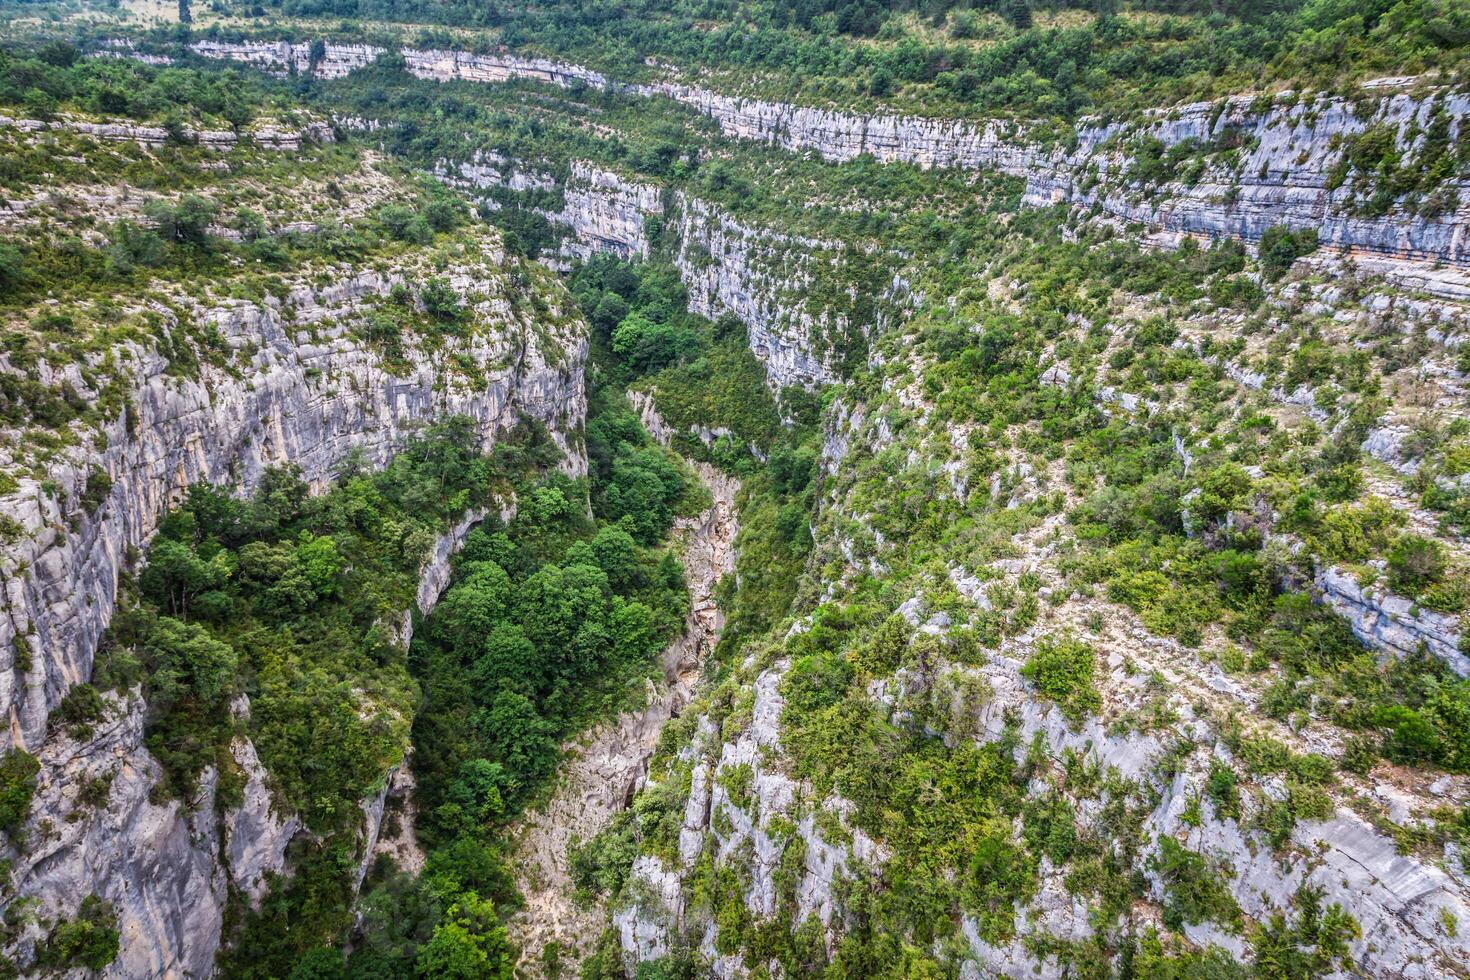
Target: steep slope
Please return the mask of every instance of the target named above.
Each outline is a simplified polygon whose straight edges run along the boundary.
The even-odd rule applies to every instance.
[[[549,947],[563,963],[578,963],[590,952],[603,929],[606,911],[599,903],[579,899],[572,866],[576,847],[590,841],[626,810],[633,795],[646,778],[648,764],[665,724],[683,711],[692,698],[717,643],[723,618],[713,595],[720,578],[734,571],[735,501],[738,483],[708,464],[696,464],[696,471],[714,497],[710,508],[694,518],[679,519],[674,529],[691,594],[691,607],[682,635],[662,653],[663,682],[650,693],[648,706],[640,711],[626,713],[579,738],[559,775],[556,792],[519,827],[516,854],[519,887],[527,906],[511,922],[511,936],[522,951],[524,969],[545,965]],[[662,426],[647,406],[643,411],[645,427],[657,435]]]
[[[600,377],[629,385],[646,427],[697,464],[735,517],[691,525],[711,551],[690,581],[697,607],[663,665],[673,695],[593,729],[520,839],[522,912],[484,855],[555,752],[537,709],[565,719],[578,695],[541,680],[545,661],[445,620],[429,627],[431,785],[413,796],[431,855],[421,876],[377,865],[348,971],[427,968],[453,927],[474,938],[490,972],[581,970],[583,976],[1460,976],[1470,958],[1470,662],[1463,637],[1470,500],[1465,331],[1470,319],[1469,184],[1459,15],[1414,3],[1345,23],[1336,7],[1213,14],[1218,54],[1204,15],[1048,10],[1040,28],[966,10],[873,14],[886,33],[869,39],[845,6],[798,24],[742,4],[691,12],[516,9],[490,29],[417,36],[391,24],[363,30],[302,21],[289,34],[138,38],[94,53],[262,69],[357,139],[466,195],[513,247],[564,273],[600,347]],[[513,403],[544,420],[576,460],[581,365],[570,308],[547,301],[507,321],[538,335],[527,361],[459,336],[390,353],[373,330],[353,355],[407,364],[407,417],[469,413],[486,431],[506,427]],[[544,506],[548,545],[526,526],[475,537],[452,577],[472,624],[530,628],[539,611],[506,612],[495,582],[574,581],[608,603],[610,558],[558,539],[573,493]],[[228,452],[241,480],[295,451],[319,480],[339,445],[361,440],[380,463],[407,431],[396,415],[360,423],[312,415],[313,395],[262,404],[236,396],[270,423]],[[615,410],[590,435],[592,517],[632,532],[665,472]],[[270,814],[264,778],[222,831],[206,819],[193,833],[225,842],[235,886],[253,894],[292,829]],[[410,305],[435,320],[445,294],[498,293],[461,253],[407,266]],[[466,355],[499,409],[439,390]],[[185,853],[177,823],[154,837],[185,866],[191,896],[216,868]],[[351,395],[398,406],[401,388],[367,368]],[[13,715],[22,740],[56,699],[43,684]],[[61,140],[119,135],[55,123],[17,127]],[[405,229],[388,192],[357,216]],[[47,742],[46,772],[71,766],[72,744]],[[496,257],[521,282],[550,277],[533,263]],[[312,361],[295,384],[312,393],[329,372]],[[92,483],[82,462],[65,472],[79,501]],[[392,834],[419,872],[412,822]],[[589,649],[580,628],[539,652]],[[48,654],[76,631],[63,621],[44,635]],[[370,800],[365,828],[370,852],[382,807]],[[1370,78],[1382,66],[1444,73]],[[16,217],[57,205],[34,193]],[[422,16],[462,23],[453,3]],[[1332,75],[1310,70],[1335,46]]]
[[[542,273],[505,255],[494,235],[460,230],[426,248],[398,247],[344,261],[325,254],[257,279],[222,269],[180,281],[154,277],[116,303],[78,286],[53,299],[9,309],[4,468],[4,700],[12,758],[33,756],[40,762],[22,846],[13,846],[7,904],[30,907],[38,923],[72,917],[84,895],[109,902],[122,940],[111,976],[209,975],[231,889],[259,901],[271,875],[287,870],[286,848],[302,823],[277,796],[248,739],[230,749],[246,783],[239,802],[215,804],[215,774],[206,772],[195,800],[159,798],[160,767],[144,746],[146,707],[136,691],[104,699],[101,722],[70,730],[52,712],[86,679],[113,614],[120,577],[137,573],[139,553],[189,486],[203,482],[249,494],[272,466],[295,465],[310,484],[324,488],[344,464],[378,468],[428,423],[454,415],[468,418],[483,449],[527,417],[545,425],[566,452],[569,472],[586,470],[575,440],[585,412],[583,327]],[[139,148],[163,155],[193,193],[220,210],[277,164],[230,140],[184,138],[176,151],[163,131],[113,123],[7,124],[0,131],[15,146],[73,154],[79,185],[66,188],[49,176],[4,219],[14,237],[40,250],[57,235],[111,233],[154,210],[146,195],[113,191],[107,174]],[[415,188],[372,167],[372,156],[330,146],[331,131],[317,125],[308,137],[276,131],[264,153],[299,153],[297,199],[318,225],[365,220],[371,207],[414,198]],[[336,214],[314,195],[312,181],[354,181],[378,199],[357,194]],[[45,928],[22,928],[10,937],[20,962],[29,962]],[[417,606],[427,613],[446,574],[430,565]],[[428,315],[417,291],[426,282],[439,291],[440,313]],[[463,527],[430,552],[442,565]],[[369,852],[378,830],[371,818],[362,833]],[[81,210],[70,203],[82,193],[91,203]]]

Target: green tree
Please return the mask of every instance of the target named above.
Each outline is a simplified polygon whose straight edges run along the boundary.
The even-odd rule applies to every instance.
[[[151,670],[149,681],[149,704],[154,711],[161,710],[180,697],[193,697],[206,704],[217,702],[231,692],[237,667],[237,654],[230,645],[219,640],[198,624],[187,624],[169,617],[160,617],[145,641],[144,653]]]
[[[512,585],[506,572],[491,560],[473,564],[471,573],[447,593],[436,610],[434,632],[463,656],[481,648],[507,614]]]
[[[1263,270],[1270,279],[1278,278],[1286,272],[1298,258],[1315,251],[1318,246],[1318,234],[1315,227],[1293,231],[1285,225],[1275,225],[1264,230],[1259,245],[1259,254]]]
[[[432,938],[419,952],[415,961],[415,974],[428,980],[512,980],[514,953],[505,930],[496,920],[493,904],[472,892],[466,892],[450,907],[443,920],[435,929]]]
[[[335,594],[339,577],[343,568],[343,561],[332,538],[325,536],[315,536],[304,529],[298,538],[295,553],[295,563],[317,597],[329,597]]]
[[[334,948],[321,947],[309,951],[298,959],[287,980],[348,980],[348,973],[342,952]]]

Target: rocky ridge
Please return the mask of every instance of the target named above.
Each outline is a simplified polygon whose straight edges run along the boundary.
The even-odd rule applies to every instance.
[[[162,146],[171,141],[193,143],[208,149],[224,152],[233,148],[244,140],[266,150],[297,151],[305,141],[320,143],[335,143],[335,134],[331,126],[321,121],[309,122],[300,129],[286,128],[274,123],[263,122],[240,133],[227,130],[200,130],[185,126],[175,130],[123,121],[95,121],[65,116],[50,120],[46,120],[0,116],[0,127],[12,128],[26,134],[50,131],[69,131],[104,142],[135,142],[146,147]]]

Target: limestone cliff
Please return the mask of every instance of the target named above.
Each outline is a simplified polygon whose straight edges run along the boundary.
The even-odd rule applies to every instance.
[[[466,337],[406,343],[394,360],[355,332],[363,313],[395,286],[420,274],[409,257],[394,271],[328,266],[259,301],[183,295],[152,310],[175,345],[167,351],[132,340],[106,352],[129,393],[126,410],[94,432],[78,428],[73,443],[44,462],[44,474],[24,476],[2,505],[17,524],[0,557],[6,599],[0,621],[4,666],[0,696],[10,720],[8,741],[37,755],[42,766],[24,848],[12,849],[12,901],[33,898],[44,917],[72,915],[82,897],[95,893],[113,904],[122,934],[121,952],[107,974],[120,977],[207,976],[217,948],[229,885],[258,900],[268,873],[285,870],[285,846],[300,825],[275,806],[252,745],[238,739],[232,751],[246,781],[243,804],[217,817],[210,771],[191,805],[150,800],[160,770],[143,745],[144,704],[137,694],[109,700],[107,719],[81,734],[48,724],[48,714],[72,685],[90,678],[94,653],[113,611],[119,574],[134,564],[165,511],[191,483],[205,481],[249,491],[269,466],[295,463],[314,486],[324,485],[350,453],[370,465],[384,464],[407,437],[433,421],[453,414],[472,418],[486,447],[524,415],[543,421],[567,454],[564,466],[575,475],[586,467],[574,434],[585,416],[584,371],[586,339],[579,319],[534,314],[516,293],[529,287],[488,237],[479,258],[440,273],[467,304],[474,327]],[[416,601],[422,613],[432,606],[446,580],[447,560],[469,525],[453,527],[431,554]],[[74,363],[41,367],[43,383],[71,385],[85,397],[96,397],[98,375]],[[182,371],[171,358],[203,328],[229,356],[202,359],[196,371]],[[365,801],[364,853],[376,843],[382,799]],[[39,934],[27,928],[13,951],[25,963]],[[26,443],[10,439],[3,462],[12,465]],[[82,501],[104,473],[105,497]],[[444,366],[449,353],[461,369]]]
[[[684,83],[623,84],[586,68],[511,55],[406,49],[403,54],[410,71],[422,79],[496,82],[524,78],[566,87],[577,83],[637,96],[670,98],[714,119],[726,134],[842,162],[866,154],[879,160],[928,167],[996,170],[1026,179],[1026,202],[1040,207],[1063,202],[1170,231],[1254,241],[1271,225],[1316,229],[1322,244],[1348,251],[1470,265],[1465,229],[1470,222],[1470,189],[1462,178],[1442,184],[1439,202],[1426,204],[1413,194],[1367,205],[1379,188],[1380,175],[1353,167],[1353,139],[1382,131],[1405,158],[1423,161],[1433,142],[1451,146],[1462,138],[1470,97],[1440,92],[1425,96],[1365,92],[1354,100],[1322,95],[1273,100],[1242,97],[1156,110],[1124,123],[1083,120],[1070,135],[1045,135],[1026,124],[884,114],[865,114],[732,96]],[[250,42],[233,45],[214,44],[202,53],[284,69],[307,66],[297,47]],[[1184,146],[1183,158],[1200,161],[1183,174],[1140,168],[1142,141],[1156,141],[1163,153]],[[339,75],[362,62],[360,49],[329,45],[318,72]]]

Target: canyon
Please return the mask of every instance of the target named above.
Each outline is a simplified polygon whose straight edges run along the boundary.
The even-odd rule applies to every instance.
[[[230,272],[123,303],[155,335],[0,352],[0,372],[109,409],[47,441],[20,425],[0,433],[0,693],[10,749],[39,763],[22,835],[7,841],[7,910],[29,910],[2,939],[13,961],[39,965],[51,929],[93,894],[115,913],[119,940],[105,977],[210,976],[228,953],[232,919],[296,872],[291,845],[312,839],[247,736],[236,736],[189,800],[165,799],[141,687],[107,692],[95,724],[65,724],[67,695],[91,679],[120,599],[169,511],[199,482],[248,495],[282,464],[323,492],[345,468],[379,470],[432,421],[465,416],[486,453],[525,421],[544,429],[561,458],[555,492],[587,531],[609,503],[585,487],[653,452],[709,494],[649,550],[681,568],[691,604],[630,708],[558,743],[556,773],[519,815],[463,793],[444,809],[496,811],[472,826],[504,855],[511,897],[481,938],[504,929],[504,974],[551,977],[595,963],[594,977],[864,975],[867,955],[910,976],[1104,975],[1145,962],[1245,978],[1280,948],[1312,959],[1311,976],[1462,977],[1470,960],[1470,778],[1457,733],[1470,665],[1465,631],[1470,293],[1470,177],[1463,159],[1470,95],[1433,75],[1234,96],[1061,123],[840,108],[731,95],[651,58],[632,82],[556,57],[448,47],[448,31],[403,47],[338,39],[189,39],[187,65],[229,62],[330,103],[333,84],[393,65],[417,83],[506,85],[548,116],[581,99],[575,123],[622,147],[550,158],[507,151],[538,127],[499,105],[495,134],[365,110],[181,132],[222,173],[245,152],[362,149],[386,189],[271,231],[286,247],[341,224],[373,227],[362,259],[317,257],[266,286]],[[470,904],[415,833],[415,758],[409,739],[353,814],[347,964],[365,952],[359,893],[418,880]],[[748,207],[688,177],[717,161],[759,152],[802,167],[815,207],[863,211],[827,173],[884,164],[908,207],[889,224],[783,222],[784,197]],[[473,532],[512,521],[521,502],[507,496],[459,514],[426,549],[413,602],[382,625],[404,651],[472,552],[524,567],[533,552]],[[72,112],[0,119],[21,141],[71,137],[158,153],[180,142],[178,127]],[[391,351],[368,330],[385,304],[434,319],[429,282],[464,305]],[[441,182],[474,231],[406,230],[417,180]],[[627,116],[643,110],[688,138],[660,171]],[[92,42],[96,57],[173,65],[160,38]],[[552,229],[537,262],[512,252],[524,214]],[[912,230],[929,221],[931,255],[854,227]],[[77,225],[100,249],[138,207]],[[643,449],[600,452],[597,404],[616,427]],[[48,235],[17,194],[0,223]],[[224,222],[214,234],[239,264],[254,240]],[[25,313],[38,325],[61,301],[39,294]],[[479,708],[468,731],[489,732],[505,718]],[[242,695],[229,706],[242,731],[253,707]],[[664,310],[663,274],[687,308]]]

